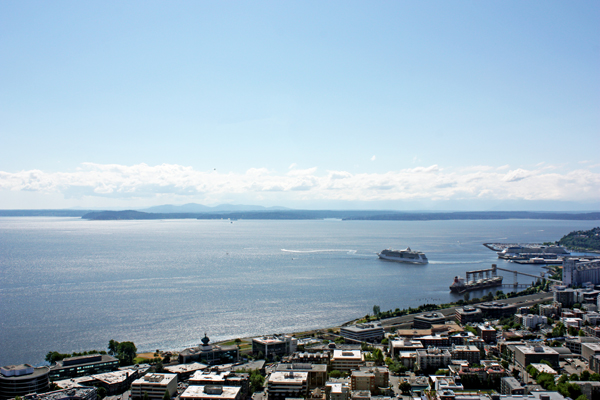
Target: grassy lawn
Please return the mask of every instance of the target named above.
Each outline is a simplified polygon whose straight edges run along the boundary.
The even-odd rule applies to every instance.
[[[138,353],[136,358],[134,359],[134,363],[138,364],[143,363],[147,363],[152,359],[157,358],[161,358],[162,361],[163,357],[153,355],[156,353],[152,352],[148,352],[146,353]]]

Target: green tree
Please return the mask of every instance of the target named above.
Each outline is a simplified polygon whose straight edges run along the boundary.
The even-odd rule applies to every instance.
[[[52,364],[56,363],[58,361],[62,360],[71,356],[71,354],[62,354],[58,352],[54,351],[51,351],[46,354],[45,359],[47,361]]]
[[[97,396],[101,399],[102,399],[107,396],[107,392],[105,388],[101,386],[98,386],[97,389]]]
[[[119,358],[121,366],[132,365],[137,354],[137,349],[134,343],[130,341],[122,342],[118,343],[117,350],[117,358]]]
[[[329,374],[330,377],[333,378],[339,378],[343,377],[343,373],[341,371],[337,370],[332,370]]]
[[[155,366],[155,372],[160,373],[164,372],[165,370],[163,364],[161,360],[158,360]]]
[[[264,377],[260,373],[258,369],[257,369],[250,371],[250,378],[249,376],[250,384],[250,389],[252,393],[259,391],[263,391],[262,390],[264,386]]]
[[[163,396],[163,400],[170,400],[171,398],[171,396],[168,390],[165,390],[165,392]]]
[[[116,341],[112,339],[109,341],[108,348],[109,352],[108,353],[113,356],[117,354],[119,342]]]
[[[380,313],[381,313],[380,306],[376,305],[374,305],[373,308],[373,314],[375,317],[379,317]]]
[[[583,394],[581,395],[574,400],[590,400]]]
[[[149,396],[147,392],[144,392],[143,395],[142,399],[145,400],[149,400]]]
[[[375,365],[379,366],[383,364],[384,358],[381,349],[377,348],[375,348],[372,353],[373,359],[375,361]]]
[[[581,374],[580,377],[580,381],[589,381],[591,376],[590,372],[588,370],[584,370]]]
[[[579,375],[578,375],[574,373],[570,375],[569,380],[572,381],[579,381],[580,379],[579,380]]]
[[[566,328],[562,322],[558,322],[554,328],[553,327],[552,333],[553,337],[560,337],[564,336],[566,332]]]
[[[558,390],[563,396],[568,397],[575,399],[582,395],[581,389],[579,385],[570,383],[566,383],[562,384],[559,384],[557,388],[558,388]]]
[[[401,391],[403,395],[409,395],[412,389],[411,385],[407,381],[403,381],[399,386],[399,390]]]

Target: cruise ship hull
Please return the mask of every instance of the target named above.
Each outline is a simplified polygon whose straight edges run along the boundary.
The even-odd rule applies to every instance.
[[[379,258],[390,261],[405,263],[416,264],[422,265],[428,263],[427,259],[424,255],[414,256],[400,256],[378,253]]]

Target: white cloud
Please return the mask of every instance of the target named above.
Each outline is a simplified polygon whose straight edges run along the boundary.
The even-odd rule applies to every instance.
[[[376,156],[374,154],[371,158],[371,161],[375,161],[376,160]]]
[[[544,200],[596,201],[600,196],[600,174],[584,168],[560,173],[545,167],[534,170],[515,169],[503,172],[497,168],[480,165],[466,168],[445,170],[436,165],[378,173],[351,173],[347,171],[328,171],[320,173],[316,167],[305,169],[292,169],[283,174],[264,168],[250,168],[244,173],[195,170],[191,167],[169,164],[150,166],[145,164],[127,165],[85,163],[72,172],[46,172],[38,170],[21,171],[13,173],[0,171],[0,194],[4,190],[50,194],[62,194],[66,199],[93,198],[140,200],[177,198],[192,201],[218,202],[229,198],[242,196],[249,199],[276,199],[280,202],[310,200],[337,200],[360,201],[416,199],[511,199]]]
[[[529,171],[521,169],[517,169],[515,170],[509,171],[502,179],[507,182],[515,182],[520,181],[529,177],[532,173]]]

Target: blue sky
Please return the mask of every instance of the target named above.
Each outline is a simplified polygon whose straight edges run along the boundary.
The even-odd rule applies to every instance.
[[[136,208],[160,204],[230,203],[313,208],[484,209],[510,205],[600,209],[600,3],[593,1],[564,2],[532,1],[227,2],[36,2],[0,2],[0,136],[0,208],[55,208],[78,207]]]

